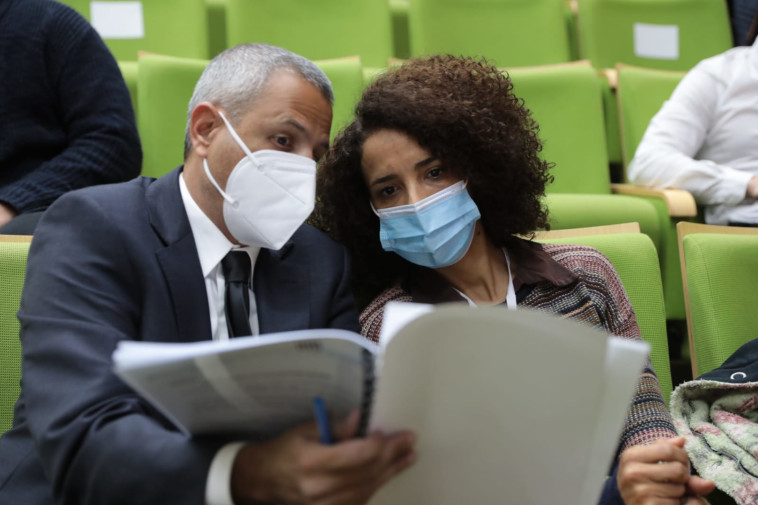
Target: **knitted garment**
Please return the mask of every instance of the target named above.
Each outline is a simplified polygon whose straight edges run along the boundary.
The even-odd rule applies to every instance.
[[[600,328],[613,335],[634,340],[641,339],[634,312],[616,272],[609,260],[597,250],[585,246],[557,244],[553,245],[529,243],[530,249],[525,257],[523,252],[513,270],[514,282],[518,285],[520,276],[534,279],[536,272],[545,271],[545,264],[552,270],[562,268],[574,274],[573,282],[558,286],[551,275],[544,275],[542,280],[516,287],[518,306],[547,311]],[[618,448],[619,452],[631,446],[648,444],[660,438],[669,438],[677,435],[662,396],[656,375],[649,362],[640,375]],[[412,288],[403,284],[386,289],[362,312],[360,319],[362,334],[373,341],[377,341],[381,329],[384,305],[391,301],[417,301],[411,295]]]
[[[718,488],[728,494],[740,504],[755,505],[758,501],[758,382],[730,384],[709,380],[694,380],[679,385],[671,395],[671,411],[677,431],[686,439],[685,448],[695,468],[702,477],[713,480]]]
[[[128,90],[115,60],[98,34],[84,18],[68,6],[48,0],[3,0],[0,4],[0,116],[3,120],[0,135],[0,200],[21,213],[45,210],[58,196],[68,191],[97,184],[125,181],[139,175],[142,156],[133,110]]]

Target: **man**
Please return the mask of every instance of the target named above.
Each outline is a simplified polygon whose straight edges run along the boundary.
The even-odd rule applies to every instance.
[[[0,3],[0,109],[3,119],[0,136],[0,234],[32,234],[40,215],[54,200],[67,191],[97,184],[125,181],[139,175],[142,155],[132,106],[127,88],[115,60],[94,28],[80,15],[69,7],[50,0],[7,0]]]
[[[637,184],[658,188],[679,188],[691,192],[697,202],[705,207],[705,223],[721,225],[758,226],[758,148],[756,122],[758,115],[758,103],[756,91],[758,84],[758,45],[754,31],[749,38],[752,46],[733,48],[723,53],[704,60],[690,70],[651,121],[628,168],[629,180]]]
[[[326,151],[331,120],[332,89],[325,75],[312,63],[285,50],[258,43],[231,48],[214,59],[200,78],[189,106],[185,165],[158,180],[142,178],[125,183],[71,192],[53,205],[42,219],[30,251],[27,279],[19,313],[24,356],[22,390],[13,427],[0,441],[0,503],[101,505],[132,504],[363,503],[382,484],[414,461],[413,436],[409,432],[387,437],[377,432],[364,439],[348,439],[358,423],[353,418],[340,428],[341,442],[331,446],[320,445],[313,424],[298,427],[262,444],[236,443],[210,437],[189,439],[112,374],[111,353],[120,340],[193,341],[228,338],[241,331],[260,333],[319,327],[357,329],[357,318],[347,286],[348,278],[345,250],[303,222],[312,208],[315,190],[315,162]],[[248,313],[241,322],[225,300],[225,281],[238,274],[227,268],[227,257],[241,257],[253,271]]]

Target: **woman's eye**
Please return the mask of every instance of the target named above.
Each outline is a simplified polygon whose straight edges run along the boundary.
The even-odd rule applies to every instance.
[[[393,186],[389,186],[380,190],[380,196],[382,196],[387,197],[393,195],[396,190],[397,189]]]
[[[439,167],[431,169],[428,173],[428,175],[433,178],[438,178],[442,175],[443,171],[444,170],[440,167]]]

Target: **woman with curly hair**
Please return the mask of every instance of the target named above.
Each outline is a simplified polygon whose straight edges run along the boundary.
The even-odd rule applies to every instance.
[[[542,245],[527,239],[535,230],[547,227],[547,213],[541,202],[549,179],[548,164],[539,158],[538,127],[523,104],[513,93],[509,78],[483,60],[442,55],[409,61],[381,76],[367,88],[356,108],[356,119],[340,133],[321,164],[317,185],[318,204],[311,221],[348,247],[354,263],[354,286],[365,307],[361,315],[362,334],[377,341],[385,304],[390,301],[440,302],[459,301],[475,305],[505,304],[508,308],[525,307],[552,312],[593,325],[615,335],[640,340],[640,334],[631,305],[610,262],[597,250],[577,245]],[[700,494],[710,492],[713,483],[689,475],[689,463],[672,423],[651,366],[641,373],[633,403],[619,443],[618,456],[602,494],[601,503],[700,503]]]

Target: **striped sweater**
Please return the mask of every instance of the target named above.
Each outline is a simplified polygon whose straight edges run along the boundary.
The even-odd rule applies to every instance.
[[[507,251],[513,260],[512,270],[517,297],[517,305],[550,312],[600,328],[614,335],[635,340],[642,339],[632,307],[616,272],[609,260],[597,250],[585,246],[556,244],[544,245],[526,241],[520,241]],[[677,436],[672,421],[662,396],[656,375],[649,362],[639,379],[618,447],[619,452],[631,446],[649,444],[657,439]],[[414,269],[409,277],[399,284],[384,291],[361,313],[360,320],[363,335],[377,342],[382,323],[384,305],[391,301],[408,301],[435,303],[465,300],[439,275],[434,271],[418,267]]]

